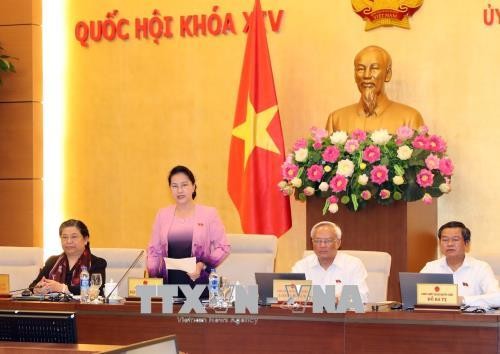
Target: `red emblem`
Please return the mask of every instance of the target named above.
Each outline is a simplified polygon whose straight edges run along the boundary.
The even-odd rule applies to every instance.
[[[434,288],[435,292],[439,292],[440,291],[440,287],[438,286],[437,286]]]

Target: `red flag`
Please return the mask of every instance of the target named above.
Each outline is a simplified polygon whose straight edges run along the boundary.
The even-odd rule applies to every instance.
[[[283,137],[266,37],[263,14],[259,0],[256,0],[253,12],[250,17],[248,34],[232,133],[228,171],[228,191],[240,215],[242,228],[245,233],[273,234],[279,237],[291,227],[291,218],[289,198],[282,195],[277,185],[281,178],[281,165],[284,160],[284,148]]]

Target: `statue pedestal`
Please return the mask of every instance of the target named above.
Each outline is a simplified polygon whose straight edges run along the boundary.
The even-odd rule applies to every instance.
[[[355,212],[349,210],[343,205],[339,203],[339,211],[334,214],[322,214],[324,199],[314,197],[308,198],[306,209],[307,216],[306,220],[307,230],[306,241],[307,249],[312,249],[312,244],[309,233],[313,225],[320,221],[327,220],[335,223],[342,229],[342,240],[341,249],[352,250],[368,250],[388,252],[392,258],[387,299],[400,301],[399,280],[398,274],[402,271],[418,272],[429,261],[435,259],[437,247],[437,200],[433,201],[432,205],[427,205],[419,201],[410,203],[402,202],[396,202],[388,206],[382,206],[375,202],[369,203],[366,208]]]

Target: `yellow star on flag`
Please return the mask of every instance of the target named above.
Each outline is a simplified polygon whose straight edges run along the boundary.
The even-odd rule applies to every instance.
[[[274,141],[267,131],[268,126],[278,110],[277,104],[262,111],[257,113],[248,97],[247,104],[247,112],[245,121],[237,127],[233,128],[232,135],[243,140],[245,144],[245,155],[244,159],[245,163],[245,169],[249,157],[255,147],[257,147],[279,154],[280,152]]]

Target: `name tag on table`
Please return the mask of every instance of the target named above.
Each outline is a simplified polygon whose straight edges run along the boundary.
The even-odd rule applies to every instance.
[[[163,285],[163,279],[161,278],[128,278],[128,296],[134,297],[137,296],[136,291],[136,287],[140,285],[150,285],[152,286]]]
[[[417,284],[417,305],[447,306],[458,306],[458,286],[455,284],[429,284],[424,283],[420,284]]]
[[[284,302],[288,301],[290,297],[295,298],[295,301],[304,302],[311,302],[312,296],[312,280],[295,280],[277,279],[273,279],[273,297],[277,298],[278,302]]]
[[[10,289],[9,280],[9,274],[0,274],[0,294],[9,294]]]

